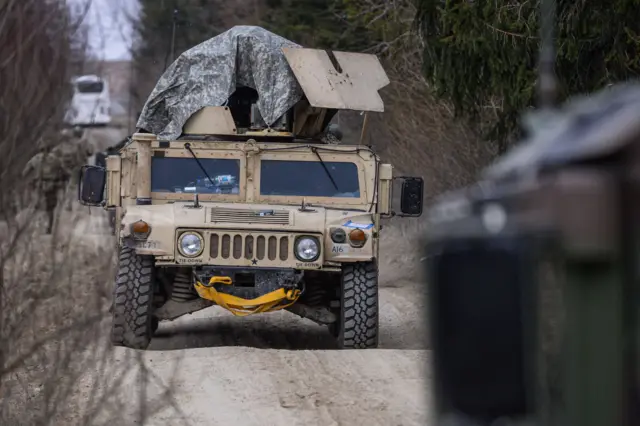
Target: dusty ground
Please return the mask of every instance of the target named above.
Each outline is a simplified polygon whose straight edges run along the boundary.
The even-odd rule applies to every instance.
[[[428,352],[423,324],[423,303],[419,284],[405,262],[415,257],[403,239],[390,231],[382,266],[381,291],[380,348],[375,350],[337,351],[326,329],[284,311],[246,318],[237,318],[219,308],[214,307],[161,325],[148,351],[140,352],[119,348],[104,349],[104,356],[84,371],[74,385],[72,402],[55,417],[53,424],[80,424],[84,423],[118,425],[148,424],[157,425],[384,425],[427,425],[428,401],[426,397]],[[101,209],[82,207],[76,204],[73,213],[66,214],[60,225],[72,233],[71,245],[88,257],[105,259],[105,248],[112,247],[114,242],[108,231],[105,214]],[[92,129],[92,139],[100,150],[124,136],[122,129]],[[104,290],[103,311],[106,315],[109,297],[111,276],[101,276],[83,284]],[[103,337],[94,342],[107,341],[110,326],[108,313],[96,332]],[[31,384],[26,391],[35,398],[42,387]]]

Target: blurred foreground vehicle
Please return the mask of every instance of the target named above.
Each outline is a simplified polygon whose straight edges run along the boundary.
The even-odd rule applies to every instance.
[[[339,145],[340,133],[328,124],[339,110],[384,111],[378,90],[390,83],[376,56],[370,55],[305,49],[260,27],[236,27],[187,51],[162,75],[139,117],[138,130],[118,152],[106,158],[106,168],[85,166],[79,197],[82,204],[106,207],[113,212],[119,251],[119,271],[114,290],[112,340],[115,345],[146,349],[159,322],[172,319],[216,304],[240,316],[285,309],[329,327],[341,348],[372,348],[378,345],[378,261],[380,238],[380,218],[394,215],[391,207],[393,178],[391,164],[384,164],[368,145]],[[419,216],[422,212],[423,183],[421,178],[398,178],[402,186],[401,207],[402,215]]]
[[[107,81],[100,77],[95,75],[76,76],[72,81],[73,91],[70,108],[67,112],[65,119],[66,123],[73,126],[103,126],[107,125],[111,122],[109,85]]]
[[[640,85],[622,84],[590,96],[572,100],[558,110],[537,112],[530,121],[530,137],[488,170],[477,185],[441,197],[429,211],[428,272],[431,335],[433,342],[437,425],[463,425],[628,426],[640,424],[640,282],[638,257],[640,242]]]

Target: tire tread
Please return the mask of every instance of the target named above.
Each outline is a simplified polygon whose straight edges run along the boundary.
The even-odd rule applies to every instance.
[[[153,332],[153,285],[155,278],[155,268],[152,256],[138,256],[132,248],[122,247],[119,254],[119,264],[114,291],[114,304],[111,340],[114,345],[137,349],[146,349],[150,343]]]
[[[363,262],[344,266],[342,278],[341,313],[340,329],[338,336],[339,347],[346,349],[355,349],[376,348],[378,344],[379,315],[378,278],[378,268],[376,262]]]

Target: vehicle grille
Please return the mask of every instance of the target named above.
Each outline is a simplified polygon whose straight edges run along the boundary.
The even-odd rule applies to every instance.
[[[245,209],[221,208],[210,208],[210,221],[220,223],[235,223],[287,225],[290,225],[290,213],[286,210],[279,210],[265,209],[261,210]]]
[[[210,243],[210,257],[213,259],[246,259],[250,260],[254,259],[276,261],[276,260],[285,261],[289,260],[289,236],[285,235],[240,234],[232,233],[212,233]]]

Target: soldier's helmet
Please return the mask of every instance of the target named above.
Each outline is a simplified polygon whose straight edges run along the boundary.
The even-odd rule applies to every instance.
[[[73,129],[73,136],[76,138],[82,138],[84,131],[81,126],[74,126]]]
[[[43,137],[38,138],[38,139],[36,143],[37,151],[39,153],[49,151],[51,148],[51,144],[50,142],[47,138]]]

